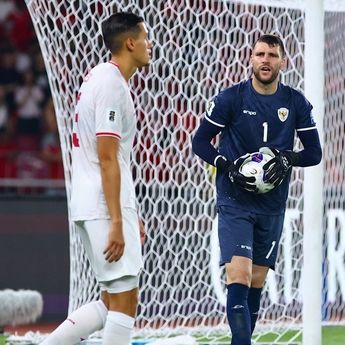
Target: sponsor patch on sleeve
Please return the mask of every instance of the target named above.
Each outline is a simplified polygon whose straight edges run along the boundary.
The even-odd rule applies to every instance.
[[[211,116],[213,110],[215,106],[215,104],[214,100],[210,101],[209,101],[206,108],[206,112],[208,116]]]
[[[107,115],[108,121],[113,122],[115,122],[115,118],[116,114],[114,110],[108,110]]]

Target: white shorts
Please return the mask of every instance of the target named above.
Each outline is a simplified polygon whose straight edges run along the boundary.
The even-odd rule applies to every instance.
[[[75,222],[76,228],[79,233],[89,261],[102,290],[110,290],[110,286],[114,287],[114,281],[124,277],[133,276],[137,276],[143,266],[138,217],[136,210],[129,208],[123,208],[122,211],[123,235],[124,233],[125,246],[123,255],[119,261],[110,263],[106,261],[103,252],[107,245],[110,223],[110,219],[100,219]],[[133,282],[138,280],[129,279],[129,284],[133,286]]]

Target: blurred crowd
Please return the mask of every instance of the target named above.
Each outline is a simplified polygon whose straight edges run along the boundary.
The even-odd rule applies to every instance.
[[[54,108],[43,58],[37,40],[24,0],[1,0],[0,5],[0,179],[7,178],[63,179],[63,173],[62,160],[57,125]]]

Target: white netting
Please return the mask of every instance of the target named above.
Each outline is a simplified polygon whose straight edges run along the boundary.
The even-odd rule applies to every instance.
[[[324,320],[331,323],[344,323],[345,317],[345,204],[345,84],[345,12],[332,12],[327,15],[325,19],[325,88],[324,151],[325,177],[324,192],[325,217],[324,248],[324,261],[323,272],[324,276],[323,315]]]
[[[145,18],[154,40],[153,65],[137,73],[131,82],[138,116],[138,133],[133,156],[133,169],[138,197],[149,238],[144,246],[145,267],[141,277],[140,303],[136,327],[137,334],[155,335],[159,333],[180,332],[186,328],[207,334],[212,331],[228,329],[224,311],[225,293],[217,263],[217,247],[212,229],[215,209],[213,172],[191,153],[190,139],[204,113],[206,102],[220,90],[249,76],[248,64],[251,44],[260,33],[277,33],[283,38],[288,54],[288,66],[281,79],[286,83],[303,91],[304,13],[296,1],[247,1],[210,1],[194,0],[176,1],[50,0],[26,0],[30,11],[45,60],[56,109],[65,165],[67,194],[70,195],[71,141],[71,123],[78,89],[88,70],[99,62],[107,60],[109,56],[102,44],[98,25],[110,14],[122,10],[134,11]],[[275,342],[291,344],[301,331],[301,312],[300,281],[303,256],[302,251],[302,170],[295,169],[293,176],[284,231],[276,273],[270,275],[265,290],[257,337],[268,330],[277,336]],[[326,105],[326,140],[330,137],[331,143],[326,143],[326,167],[338,175],[327,180],[326,209],[344,208],[343,150],[344,146],[344,55],[344,13],[327,14],[326,53],[327,100]],[[73,226],[70,230],[71,276],[70,295],[70,311],[98,296],[98,289]],[[336,284],[331,292],[335,299],[329,304],[327,287],[332,283],[325,279],[324,320],[338,320],[342,318],[339,307],[344,306],[339,288],[344,288],[345,284]],[[342,223],[339,214],[345,217],[342,210],[333,218],[336,235],[324,237],[339,240]],[[343,277],[343,271],[325,262],[324,272]],[[343,248],[333,247],[341,263]],[[292,336],[286,329],[297,329]],[[325,260],[329,253],[325,248]]]

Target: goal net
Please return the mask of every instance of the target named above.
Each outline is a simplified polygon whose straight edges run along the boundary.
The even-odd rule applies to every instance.
[[[147,229],[147,240],[143,249],[145,265],[141,275],[140,301],[136,326],[136,335],[148,337],[186,333],[200,334],[209,343],[221,342],[217,337],[229,333],[225,313],[225,288],[222,271],[218,266],[218,250],[215,221],[214,171],[191,153],[191,138],[204,114],[207,101],[221,90],[251,75],[248,67],[251,45],[261,33],[277,33],[282,37],[287,51],[287,68],[282,74],[282,81],[302,91],[304,86],[304,11],[300,1],[286,0],[257,1],[203,0],[156,1],[112,0],[26,0],[44,57],[55,106],[62,148],[68,200],[70,195],[71,157],[71,128],[77,92],[83,77],[96,63],[109,60],[109,55],[102,43],[99,24],[112,13],[119,11],[132,11],[144,16],[154,42],[152,66],[137,72],[131,82],[138,121],[138,129],[133,156],[133,172],[141,214]],[[343,319],[345,287],[344,254],[345,250],[344,177],[344,77],[345,15],[334,6],[325,14],[326,100],[324,159],[325,177],[324,207],[325,211],[323,274],[323,321],[338,322]],[[303,170],[294,168],[283,234],[276,271],[270,273],[264,290],[257,330],[254,337],[257,341],[290,344],[300,341],[302,318],[301,278],[303,259]],[[70,223],[70,311],[91,300],[98,298],[99,290],[74,227]],[[329,1],[330,6],[338,5],[338,1]]]

